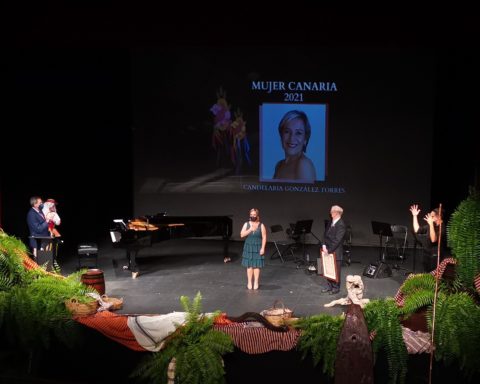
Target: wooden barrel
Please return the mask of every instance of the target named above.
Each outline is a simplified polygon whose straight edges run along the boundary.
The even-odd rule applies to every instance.
[[[81,278],[81,282],[85,284],[94,288],[101,295],[105,294],[105,283],[103,271],[99,269],[89,269],[86,273],[82,274]]]

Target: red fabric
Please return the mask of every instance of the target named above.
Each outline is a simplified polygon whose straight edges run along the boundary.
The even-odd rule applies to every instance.
[[[474,285],[478,293],[480,293],[480,273],[479,276],[478,274],[474,280]]]
[[[448,264],[457,264],[457,260],[453,258],[446,258],[439,264],[437,270],[430,272],[432,274],[435,276],[436,276],[438,270],[439,276],[440,279],[443,275]]]
[[[214,329],[228,334],[232,339],[235,345],[244,352],[250,354],[259,354],[269,352],[275,350],[284,351],[288,351],[294,348],[296,345],[301,332],[298,330],[290,329],[286,332],[278,332],[272,331],[262,326],[249,326],[249,323],[232,323],[227,325],[221,325],[215,324]]]
[[[410,329],[402,326],[402,331],[403,339],[407,349],[408,354],[430,353],[432,345],[431,342],[431,334],[419,331],[413,331]]]
[[[90,316],[74,317],[74,320],[98,331],[113,340],[135,351],[146,351],[136,340],[132,332],[127,324],[128,315],[119,315],[106,311],[102,311]]]
[[[223,325],[232,324],[233,322],[227,318],[227,314],[226,313],[222,313],[214,319],[214,324]]]
[[[23,266],[28,270],[35,269],[39,268],[39,265],[26,254],[22,253],[21,256],[23,260]]]

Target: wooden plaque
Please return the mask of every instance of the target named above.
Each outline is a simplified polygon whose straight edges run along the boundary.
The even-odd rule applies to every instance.
[[[321,254],[322,258],[323,272],[324,277],[332,281],[339,282],[339,276],[337,268],[336,259],[336,255],[335,253],[329,254],[322,252]]]

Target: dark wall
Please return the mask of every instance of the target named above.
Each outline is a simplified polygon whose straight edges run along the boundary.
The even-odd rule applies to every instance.
[[[130,144],[129,59],[128,50],[121,49],[47,48],[19,49],[12,64],[14,76],[14,103],[8,141],[4,141],[3,151],[6,161],[2,171],[2,226],[6,232],[25,238],[28,234],[25,219],[29,206],[29,196],[38,195],[44,198],[55,198],[59,203],[57,209],[64,223],[59,228],[67,246],[83,240],[107,236],[111,218],[117,215],[128,215],[131,211],[131,196],[132,162]]]
[[[319,24],[305,23],[293,29],[282,26],[247,26],[241,23],[227,29],[221,27],[233,26],[230,22],[201,24],[198,20],[193,23],[156,23],[145,13],[145,20],[120,19],[95,13],[84,12],[74,9],[59,18],[58,14],[25,16],[19,24],[15,49],[8,57],[9,70],[3,77],[13,80],[2,136],[2,170],[0,174],[0,205],[1,225],[8,233],[25,238],[27,231],[25,221],[29,196],[37,194],[59,200],[58,210],[64,222],[61,229],[67,243],[72,245],[79,240],[106,237],[111,219],[117,216],[128,217],[132,215],[132,174],[130,76],[130,48],[145,45],[151,45],[196,43],[221,45],[270,44],[284,43],[329,46],[364,44],[375,46],[408,45],[423,46],[437,53],[437,78],[434,123],[434,145],[431,201],[433,205],[442,202],[450,213],[467,194],[467,189],[478,172],[478,150],[474,140],[476,107],[473,93],[477,78],[478,58],[472,43],[477,27],[469,18],[443,17],[429,22],[419,18],[408,21],[400,17],[384,18],[330,17]],[[412,141],[411,146],[405,148],[405,157],[422,149],[422,143]]]
[[[438,49],[439,53],[438,57],[439,77],[437,82],[435,118],[434,125],[435,129],[433,153],[432,192],[432,204],[436,206],[440,203],[444,204],[445,213],[448,217],[457,206],[468,194],[469,187],[475,185],[480,190],[480,153],[477,136],[478,126],[478,96],[474,94],[478,88],[479,80],[478,70],[480,63],[478,52],[465,41],[457,41],[457,45],[447,45]]]

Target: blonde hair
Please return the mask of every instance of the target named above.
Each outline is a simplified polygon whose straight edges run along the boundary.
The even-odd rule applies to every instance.
[[[253,209],[250,209],[249,213],[251,213],[253,211],[255,212],[257,216],[257,220],[260,221],[260,216],[259,209],[255,208],[251,208]]]

